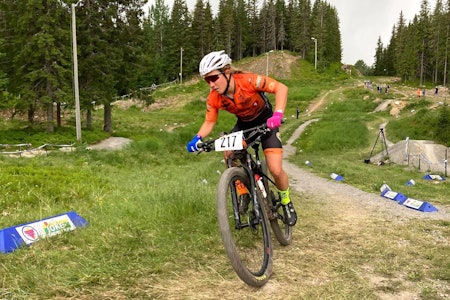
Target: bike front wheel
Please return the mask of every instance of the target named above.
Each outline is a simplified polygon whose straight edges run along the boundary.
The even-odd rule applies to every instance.
[[[218,221],[221,235],[227,255],[233,268],[241,280],[251,286],[258,287],[262,286],[268,281],[272,271],[272,257],[273,251],[267,214],[260,204],[263,200],[257,195],[256,206],[252,195],[256,194],[251,192],[250,185],[250,181],[247,174],[243,168],[239,167],[233,167],[227,169],[222,175],[219,182],[217,194],[217,205]],[[243,183],[249,193],[245,195],[238,195],[236,186]]]

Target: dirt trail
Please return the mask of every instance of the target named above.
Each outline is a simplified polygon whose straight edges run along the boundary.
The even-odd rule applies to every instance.
[[[316,111],[324,105],[326,98],[329,94],[333,92],[334,93],[339,92],[343,90],[343,87],[341,87],[335,90],[329,91],[322,95],[319,100],[310,104],[306,112],[308,114],[310,114]],[[297,134],[300,135],[300,132]]]
[[[335,205],[337,200],[340,205],[359,207],[364,210],[381,210],[391,215],[396,216],[415,218],[422,218],[446,220],[450,220],[450,213],[446,211],[444,207],[439,207],[439,212],[430,214],[426,214],[422,212],[399,206],[395,201],[388,201],[377,194],[367,193],[347,184],[320,177],[304,169],[298,167],[288,161],[288,157],[296,152],[292,144],[301,134],[307,126],[313,122],[318,121],[318,119],[312,119],[301,125],[293,134],[284,147],[284,167],[291,180],[291,186],[298,191],[304,193],[313,193],[324,198],[332,197]]]
[[[347,184],[318,176],[289,162],[289,156],[295,154],[295,149],[292,145],[300,136],[307,126],[319,119],[312,119],[301,125],[291,136],[284,147],[284,168],[289,175],[292,189],[297,196],[293,200],[299,215],[299,221],[294,229],[294,240],[291,246],[284,247],[274,244],[274,272],[269,282],[260,289],[250,287],[238,279],[231,267],[223,251],[219,253],[204,253],[212,259],[206,265],[198,265],[193,259],[192,267],[181,273],[175,273],[167,278],[143,278],[145,286],[149,288],[148,294],[150,299],[253,299],[257,300],[292,299],[357,299],[358,287],[355,282],[341,277],[335,268],[354,268],[343,271],[355,274],[358,283],[362,282],[373,292],[371,299],[392,300],[421,299],[421,289],[419,285],[406,280],[399,287],[397,273],[383,277],[376,269],[372,260],[376,255],[376,250],[363,258],[373,257],[362,266],[345,263],[348,257],[359,256],[358,245],[364,245],[368,240],[375,244],[382,243],[387,238],[395,237],[389,230],[395,231],[396,227],[415,219],[429,219],[450,221],[450,213],[440,206],[438,213],[425,213],[404,207],[377,194],[367,193]],[[442,291],[443,296],[435,299],[445,299],[450,288],[447,283],[434,282],[433,288]],[[330,90],[309,108],[309,113],[316,111],[323,105]],[[385,226],[386,230],[380,234],[379,226]],[[400,273],[408,268],[399,266]],[[186,257],[179,259],[192,260]],[[429,239],[437,239],[433,235]]]
[[[302,124],[293,134],[284,147],[285,158],[283,164],[290,178],[292,189],[300,193],[300,197],[293,198],[300,220],[294,228],[294,242],[288,247],[279,246],[274,240],[274,272],[269,282],[261,288],[253,288],[240,281],[231,268],[223,252],[213,255],[215,259],[205,266],[196,266],[182,274],[174,274],[172,278],[166,278],[160,282],[152,282],[153,295],[158,299],[252,299],[256,300],[338,299],[357,299],[358,288],[353,284],[341,279],[329,262],[336,265],[345,264],[348,255],[353,256],[352,251],[356,245],[366,243],[367,236],[379,231],[379,224],[395,229],[397,225],[405,223],[409,220],[425,218],[430,219],[450,220],[450,214],[442,209],[437,213],[424,213],[403,207],[376,194],[367,193],[344,183],[322,178],[289,162],[288,157],[296,152],[292,145],[306,127],[318,119],[313,119]],[[420,287],[405,281],[399,291],[388,290],[393,278],[384,277],[374,270],[371,262],[367,262],[367,266],[359,266],[353,271],[360,281],[364,281],[373,292],[372,296],[382,300],[401,300],[420,299]],[[384,233],[370,237],[370,241],[385,240],[390,233]],[[325,287],[337,285],[337,293],[345,293],[336,295],[333,288],[327,291]],[[448,286],[438,282],[435,284],[445,292]],[[348,285],[344,291],[342,285]]]

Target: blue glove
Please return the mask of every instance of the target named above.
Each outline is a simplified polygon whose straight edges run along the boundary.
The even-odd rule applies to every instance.
[[[192,140],[188,143],[186,147],[189,152],[195,152],[199,150],[197,146],[201,142],[202,138],[198,135],[195,135]]]

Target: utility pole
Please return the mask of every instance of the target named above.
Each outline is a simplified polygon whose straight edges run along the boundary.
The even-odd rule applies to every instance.
[[[180,75],[179,73],[180,77],[180,84],[182,84],[182,72],[183,56],[183,52],[184,50],[181,46],[180,51]]]
[[[268,76],[269,70],[269,54],[273,52],[273,50],[270,50],[270,51],[266,53],[266,76]]]
[[[314,41],[315,45],[315,69],[317,69],[317,39],[313,37],[310,38]]]
[[[76,130],[76,135],[77,141],[81,141],[82,136],[81,135],[81,120],[80,113],[81,115],[80,109],[79,90],[78,75],[78,71],[77,48],[76,25],[76,19],[75,10],[76,6],[83,1],[79,0],[76,4],[71,3],[72,26],[72,34],[73,56],[73,82],[74,86],[75,108]]]
[[[421,57],[420,74],[420,86],[424,85],[423,84],[423,80],[424,64],[424,54],[425,42],[423,38],[422,43],[422,48]]]
[[[448,49],[449,31],[449,26],[447,26],[447,30],[446,47],[445,58],[444,71],[443,86],[446,86],[447,77],[447,73],[448,57]]]

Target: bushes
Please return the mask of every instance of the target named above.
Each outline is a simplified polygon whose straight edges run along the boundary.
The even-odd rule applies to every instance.
[[[414,115],[398,120],[393,120],[389,122],[388,127],[391,141],[396,141],[404,139],[405,137],[409,137],[413,139],[418,139],[433,140],[437,143],[447,145],[445,146],[450,146],[450,115],[448,111],[448,107],[444,106],[434,110],[430,110],[425,108],[421,109]]]

